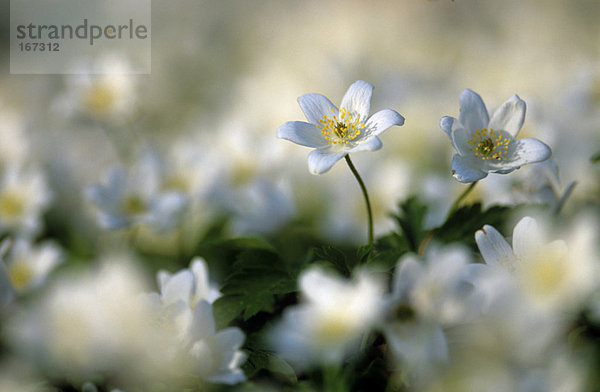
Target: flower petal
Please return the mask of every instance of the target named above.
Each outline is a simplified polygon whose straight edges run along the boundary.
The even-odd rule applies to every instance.
[[[476,181],[486,177],[487,173],[472,165],[469,160],[457,154],[455,154],[453,158],[452,167],[452,171],[454,178],[463,183],[468,183]]]
[[[460,109],[459,120],[463,125],[467,131],[472,132],[478,129],[486,128],[488,126],[489,118],[485,104],[478,94],[469,89],[465,89],[460,96]]]
[[[326,147],[328,143],[316,126],[307,122],[295,121],[288,121],[277,129],[277,137],[288,140],[300,145],[308,147],[317,148]]]
[[[498,108],[494,113],[489,123],[489,128],[505,131],[509,133],[514,137],[516,137],[522,127],[525,117],[526,107],[526,103],[517,96],[519,95],[514,95]]]
[[[385,109],[375,113],[367,120],[366,129],[368,129],[368,133],[371,135],[378,135],[394,125],[401,126],[404,124],[404,117],[395,111],[390,109]]]
[[[528,257],[528,255],[535,254],[542,245],[543,235],[535,219],[531,217],[527,216],[518,221],[513,230],[513,236],[512,238],[514,255],[522,259]]]
[[[515,257],[512,249],[509,244],[505,239],[493,226],[486,225],[475,233],[475,240],[482,256],[486,263],[491,266],[511,266],[515,261]]]
[[[171,277],[161,289],[162,300],[164,304],[172,304],[181,301],[188,304],[193,290],[194,278],[193,274],[188,270],[182,270],[171,276]]]
[[[352,114],[357,114],[361,120],[367,119],[370,109],[370,101],[374,87],[370,83],[360,80],[354,83],[349,87],[342,100],[340,107],[345,109]]]
[[[330,150],[315,150],[310,153],[308,157],[308,161],[309,171],[313,174],[322,174],[330,170],[335,163],[346,155],[346,152],[330,152]]]
[[[339,111],[328,98],[320,94],[311,93],[303,95],[298,98],[298,102],[309,123],[316,125],[318,125],[320,120],[322,120],[325,115],[330,117],[333,113],[336,117]]]
[[[453,146],[458,153],[462,156],[473,156],[473,151],[471,151],[472,146],[468,144],[470,139],[467,131],[463,128],[457,128],[461,123],[455,123],[454,128],[452,132],[452,136],[451,141]]]
[[[507,164],[514,167],[518,167],[525,164],[544,161],[551,157],[552,151],[546,144],[537,139],[531,138],[522,138],[524,139],[519,139],[510,144],[511,154],[507,161]]]
[[[445,132],[446,132],[452,143],[452,129],[453,125],[456,120],[455,118],[448,116],[446,116],[441,118],[440,123],[440,128]]]
[[[376,136],[373,136],[368,139],[362,142],[350,150],[349,149],[348,153],[352,153],[362,151],[375,151],[380,149],[384,146],[380,139]]]

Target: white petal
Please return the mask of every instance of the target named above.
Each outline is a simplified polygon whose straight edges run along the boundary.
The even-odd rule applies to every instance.
[[[515,258],[512,250],[509,244],[505,239],[493,226],[486,225],[475,233],[475,240],[482,256],[486,263],[491,266],[509,266],[514,264]]]
[[[546,144],[537,139],[531,138],[522,138],[514,141],[511,145],[511,153],[509,159],[506,161],[509,166],[518,167],[525,164],[544,161],[551,157],[552,151]]]
[[[313,174],[322,174],[330,170],[332,166],[346,155],[346,152],[330,152],[330,150],[315,150],[310,153],[308,157],[308,161],[309,171]]]
[[[505,131],[509,133],[514,137],[516,137],[522,127],[525,117],[526,107],[526,103],[516,95],[514,95],[498,108],[494,113],[489,123],[489,128]]]
[[[486,177],[488,174],[481,170],[477,167],[469,164],[470,160],[467,159],[457,154],[455,154],[453,158],[452,165],[452,172],[454,177],[459,181],[464,183],[468,183],[476,181]]]
[[[192,341],[206,338],[215,334],[216,328],[212,307],[207,301],[199,301],[192,310],[192,327],[190,333],[191,334],[190,338]]]
[[[415,256],[410,254],[401,259],[395,269],[392,286],[392,294],[395,300],[401,300],[404,296],[408,294],[423,272],[423,266]]]
[[[452,129],[453,125],[456,120],[455,118],[448,116],[446,116],[441,118],[440,123],[440,128],[445,132],[446,132],[451,141],[452,141]]]
[[[334,114],[337,118],[338,110],[329,99],[322,95],[313,93],[303,95],[298,98],[298,102],[309,123],[316,125],[318,125],[320,120],[325,116],[331,117]]]
[[[189,301],[192,293],[194,278],[192,273],[188,270],[182,270],[172,276],[161,289],[162,300],[166,304],[171,304],[180,300],[187,304]]]
[[[378,135],[394,125],[401,126],[404,124],[404,117],[395,111],[390,109],[384,109],[373,114],[367,121],[366,127],[370,135]]]
[[[452,132],[452,142],[453,146],[458,153],[463,156],[473,156],[473,152],[471,150],[472,146],[467,143],[470,139],[469,135],[465,129],[458,127],[460,125],[455,123],[455,127]]]
[[[358,114],[359,118],[362,120],[367,118],[370,110],[370,101],[374,87],[370,83],[360,80],[354,83],[349,87],[342,100],[340,107],[345,109],[352,114]]]
[[[319,130],[315,125],[306,122],[296,121],[290,121],[279,127],[277,131],[277,137],[288,140],[300,145],[308,147],[317,148],[324,147],[328,145],[327,141]]]
[[[460,96],[460,108],[459,121],[465,128],[468,132],[473,132],[477,129],[487,128],[489,120],[488,112],[482,99],[478,94],[469,89],[465,89]]]
[[[372,137],[362,142],[355,147],[348,151],[348,153],[352,153],[362,151],[375,151],[382,148],[383,144],[380,139],[376,136],[372,136]]]
[[[534,253],[542,246],[543,239],[543,235],[535,219],[531,217],[527,216],[518,221],[513,230],[513,236],[512,240],[513,244],[513,250],[515,255],[520,258],[525,258]]]

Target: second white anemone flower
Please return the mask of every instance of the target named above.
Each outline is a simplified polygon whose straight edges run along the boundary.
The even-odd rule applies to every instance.
[[[551,156],[551,150],[545,143],[533,138],[515,139],[523,124],[525,117],[526,103],[515,94],[496,110],[490,118],[486,107],[481,97],[470,89],[465,89],[460,96],[460,113],[458,119],[446,116],[441,119],[440,126],[448,135],[453,146],[457,153],[453,156],[452,169],[452,174],[459,182],[468,183],[482,179],[490,173],[506,174],[518,169],[525,164],[544,161]]]
[[[308,156],[309,171],[313,174],[322,174],[328,171],[338,161],[350,153],[361,151],[372,151],[380,149],[383,145],[378,135],[394,125],[402,126],[404,122],[404,118],[394,110],[386,109],[377,112],[369,116],[371,98],[374,87],[370,83],[360,80],[350,86],[343,98],[339,109],[327,98],[320,94],[306,94],[299,97],[298,102],[308,121],[289,121],[278,128],[277,137],[289,140],[297,144],[315,149]]]

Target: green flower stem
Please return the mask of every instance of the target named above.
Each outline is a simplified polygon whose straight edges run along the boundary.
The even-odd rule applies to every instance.
[[[451,216],[458,208],[458,207],[463,199],[471,192],[478,182],[479,181],[473,181],[465,191],[462,192],[454,202],[449,210],[447,215],[445,221],[449,221],[448,220]]]
[[[368,244],[372,249],[373,243],[374,234],[373,225],[373,218],[371,206],[369,199],[368,193],[365,185],[360,175],[351,160],[349,155],[345,155],[345,159],[350,169],[354,175],[360,186],[364,197],[367,209],[368,221]]]

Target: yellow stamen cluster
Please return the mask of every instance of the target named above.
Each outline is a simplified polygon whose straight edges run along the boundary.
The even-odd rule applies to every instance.
[[[346,145],[350,143],[360,135],[362,130],[365,126],[365,124],[360,122],[360,118],[352,116],[344,107],[340,111],[338,118],[337,119],[332,108],[331,110],[332,114],[331,118],[325,114],[322,119],[318,122],[322,125],[317,126],[320,128],[323,135],[330,145]]]
[[[26,263],[21,261],[15,260],[8,268],[8,272],[9,278],[13,286],[19,291],[24,289],[32,280],[34,276],[34,272],[30,266]]]
[[[472,134],[472,138],[468,142],[471,147],[471,151],[475,152],[475,156],[485,160],[493,159],[498,160],[506,160],[510,142],[509,138],[503,135],[502,131],[496,131],[495,133],[493,129],[482,128],[484,129],[478,129]]]

